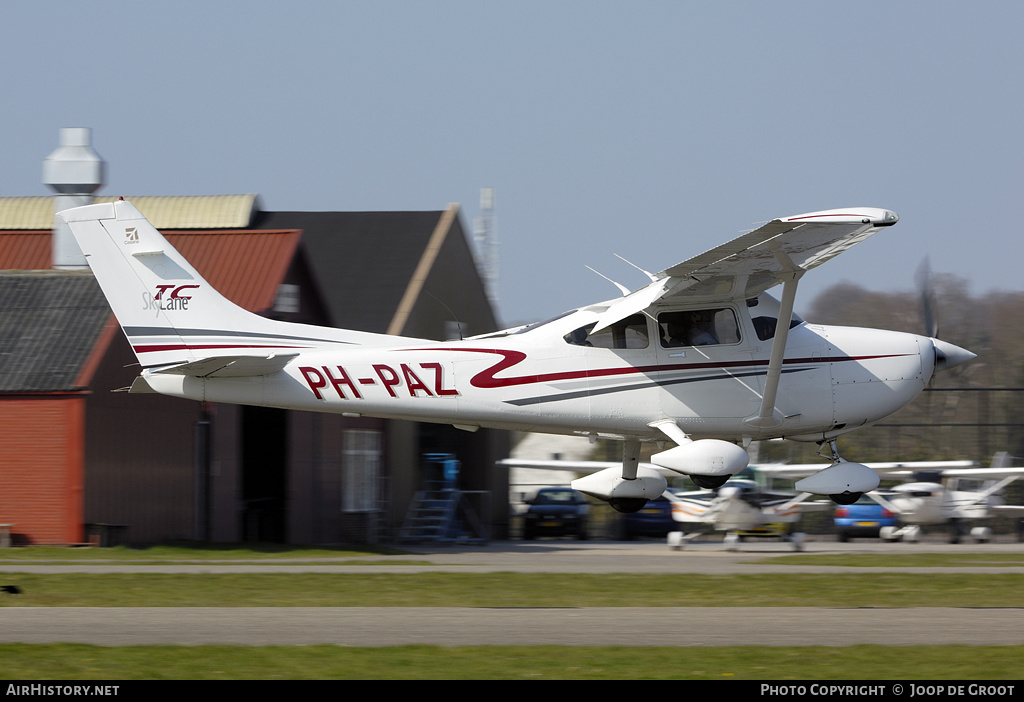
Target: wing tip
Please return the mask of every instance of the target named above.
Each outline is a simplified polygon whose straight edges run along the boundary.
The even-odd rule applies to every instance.
[[[871,224],[875,226],[890,226],[898,222],[899,218],[893,210],[878,208],[856,207],[828,210],[808,213],[781,218],[780,221],[790,223],[804,223],[808,222],[831,223],[856,223]]]

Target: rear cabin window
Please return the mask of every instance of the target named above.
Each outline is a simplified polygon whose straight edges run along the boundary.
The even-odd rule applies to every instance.
[[[591,324],[576,329],[563,337],[566,342],[573,345],[614,349],[643,349],[649,347],[649,340],[647,318],[642,314],[636,314],[622,320],[595,334],[590,333],[595,325]]]
[[[661,344],[663,348],[712,345],[737,343],[740,339],[739,331],[734,311],[730,308],[705,309],[664,312],[658,316],[658,324],[661,335]]]

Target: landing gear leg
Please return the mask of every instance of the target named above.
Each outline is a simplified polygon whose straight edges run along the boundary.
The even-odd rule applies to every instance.
[[[838,463],[841,459],[838,453],[835,439],[831,439],[831,440],[819,442],[819,446],[818,455],[823,457],[829,459],[832,464]],[[828,456],[824,452],[827,446],[828,450]]]
[[[950,519],[951,534],[949,544],[959,544],[964,532],[964,528],[960,520],[956,518]]]
[[[796,533],[785,536],[784,539],[789,542],[795,551],[799,552],[803,551],[803,546],[806,534],[801,532]]]

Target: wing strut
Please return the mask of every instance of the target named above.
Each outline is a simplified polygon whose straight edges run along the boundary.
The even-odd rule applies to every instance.
[[[762,401],[758,415],[747,419],[745,423],[760,428],[768,428],[780,425],[784,419],[775,409],[775,404],[793,311],[798,281],[805,271],[795,267],[789,273],[784,283],[779,315],[773,340]]]
[[[639,463],[640,451],[640,442],[635,439],[628,439],[623,442],[622,479],[627,480],[636,480]]]

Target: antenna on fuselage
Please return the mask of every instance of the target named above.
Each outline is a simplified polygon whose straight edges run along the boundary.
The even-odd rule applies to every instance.
[[[614,285],[619,289],[623,296],[627,295],[631,292],[629,289],[604,275],[590,266],[586,266],[586,268],[601,277],[610,282]]]
[[[652,282],[656,281],[658,278],[653,274],[649,272],[625,258],[617,254],[612,254],[621,260],[645,274]]]

